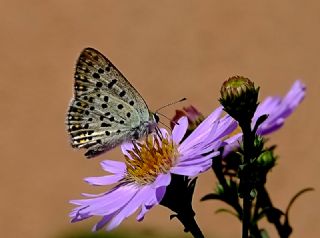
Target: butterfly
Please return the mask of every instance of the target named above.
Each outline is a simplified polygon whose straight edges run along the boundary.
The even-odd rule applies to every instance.
[[[92,48],[85,48],[80,55],[76,65],[74,89],[74,97],[71,102],[68,111],[66,124],[71,138],[71,145],[76,148],[83,148],[87,149],[85,156],[91,158],[110,150],[127,141],[137,140],[151,133],[156,129],[159,118],[156,113],[150,111],[145,101],[137,91],[121,73],[103,54]]]

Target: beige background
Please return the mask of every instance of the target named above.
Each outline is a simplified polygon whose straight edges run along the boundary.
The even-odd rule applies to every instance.
[[[102,174],[98,162],[104,159],[122,159],[118,149],[95,160],[85,160],[82,151],[75,151],[69,145],[64,123],[68,104],[72,96],[74,65],[81,50],[88,46],[97,48],[111,59],[146,99],[152,110],[174,100],[187,96],[189,100],[184,105],[193,104],[207,115],[218,105],[217,100],[220,84],[228,77],[239,74],[249,77],[261,86],[261,98],[270,95],[284,95],[296,79],[301,78],[308,88],[307,96],[300,108],[288,119],[284,128],[271,136],[273,143],[280,143],[277,152],[281,157],[279,164],[270,175],[268,187],[273,193],[273,201],[283,209],[293,194],[303,187],[312,186],[316,188],[315,192],[307,194],[297,201],[291,212],[291,222],[294,228],[293,238],[304,237],[320,237],[319,177],[319,127],[320,31],[320,1],[142,1],[75,0],[69,1],[28,1],[0,0],[0,106],[1,110],[0,127],[1,136],[0,143],[1,152],[0,181],[0,227],[1,237],[18,237],[31,238],[56,237],[63,232],[91,226],[95,220],[69,225],[68,213],[71,208],[67,200],[81,197],[80,192],[99,192],[82,182],[83,177]],[[213,188],[211,173],[200,177],[195,200],[198,221],[207,237],[240,237],[240,223],[234,218],[226,214],[215,215],[214,211],[222,205],[217,202],[198,203],[198,199]],[[159,207],[150,212],[143,223],[138,223],[132,218],[124,222],[120,228],[143,230],[147,228],[182,234],[182,227],[177,221],[169,221],[167,210]],[[173,116],[174,107],[164,111],[169,116]]]

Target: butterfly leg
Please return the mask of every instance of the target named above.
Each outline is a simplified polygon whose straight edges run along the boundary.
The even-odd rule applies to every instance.
[[[155,129],[155,131],[158,137],[162,140],[163,138],[163,136],[158,126],[156,126]]]

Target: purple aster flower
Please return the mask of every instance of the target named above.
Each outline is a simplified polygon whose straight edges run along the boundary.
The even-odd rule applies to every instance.
[[[297,107],[301,103],[305,96],[306,87],[301,81],[297,80],[293,85],[285,97],[273,96],[268,97],[259,104],[252,120],[252,129],[260,116],[267,114],[268,118],[258,127],[257,134],[262,136],[273,132],[277,130],[283,126],[285,120]],[[239,140],[241,140],[242,134],[238,128],[233,134],[233,136],[226,140],[227,144],[224,151],[224,156],[239,146]]]
[[[121,148],[125,156],[125,162],[106,160],[101,163],[102,168],[112,174],[100,177],[89,177],[84,180],[90,184],[102,186],[117,183],[110,191],[97,195],[83,194],[87,199],[73,200],[70,202],[78,206],[69,214],[73,223],[94,216],[99,216],[103,218],[93,227],[94,232],[106,226],[107,231],[113,229],[119,225],[123,220],[131,215],[138,210],[137,220],[141,221],[149,210],[160,203],[166,192],[166,187],[170,184],[171,178],[171,174],[175,174],[193,177],[209,169],[212,163],[212,158],[220,154],[216,150],[223,145],[222,139],[226,137],[237,125],[231,117],[227,116],[220,119],[222,108],[218,108],[191,133],[185,140],[181,141],[187,131],[188,125],[188,118],[182,117],[174,128],[171,135],[164,129],[160,129],[161,135],[152,135],[147,138],[145,142],[138,142],[123,144]]]

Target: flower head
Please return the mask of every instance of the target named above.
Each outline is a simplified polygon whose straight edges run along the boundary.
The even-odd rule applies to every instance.
[[[250,121],[253,116],[258,104],[257,103],[259,88],[255,88],[254,83],[247,78],[240,76],[234,76],[225,81],[222,86],[220,91],[221,97],[219,100],[225,111],[241,124],[243,122]]]
[[[139,209],[140,211],[137,217],[138,222],[143,220],[144,216],[151,208],[160,203],[166,192],[166,187],[170,184],[171,178],[171,174],[175,174],[194,177],[210,168],[212,163],[212,158],[220,154],[216,150],[223,145],[223,138],[236,127],[236,124],[229,115],[220,119],[222,108],[220,108],[215,111],[194,130],[187,138],[182,141],[189,125],[186,117],[182,117],[174,128],[171,136],[165,129],[160,129],[161,135],[152,135],[147,138],[145,142],[138,142],[123,144],[121,147],[127,161],[123,162],[106,160],[101,163],[103,169],[113,174],[100,177],[94,177],[86,178],[85,181],[92,185],[108,185],[116,183],[116,187],[105,193],[96,195],[82,194],[88,198],[84,199],[70,201],[77,206],[70,214],[73,223],[94,216],[100,216],[103,218],[94,226],[93,230],[98,230],[107,225],[107,231],[115,228],[127,217],[131,215]]]

